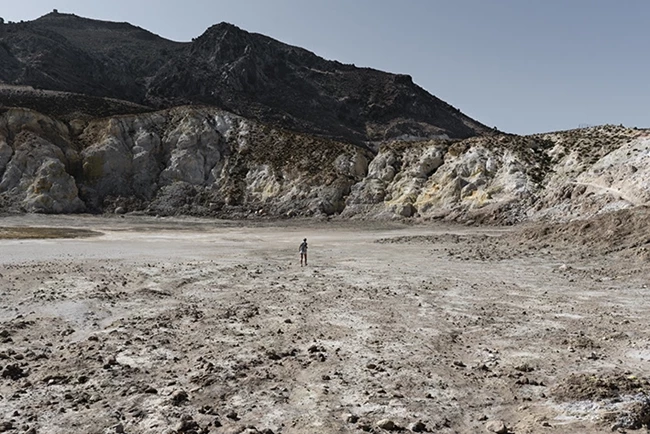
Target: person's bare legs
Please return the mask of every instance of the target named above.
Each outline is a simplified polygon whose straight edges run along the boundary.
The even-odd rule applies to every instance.
[[[307,259],[306,258],[306,255],[303,253],[301,253],[300,256],[300,263],[302,268],[303,264],[303,260]],[[306,266],[306,262],[305,260],[305,264]]]

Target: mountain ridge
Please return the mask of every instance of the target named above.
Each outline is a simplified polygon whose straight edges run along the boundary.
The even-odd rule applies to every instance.
[[[128,23],[109,22],[54,12],[32,21],[0,24],[0,83],[11,85],[26,85],[41,89],[81,93],[94,96],[115,98],[158,109],[190,104],[211,105],[259,121],[294,130],[361,144],[370,144],[401,137],[430,138],[439,136],[462,138],[492,133],[492,129],[468,117],[455,108],[413,83],[410,76],[385,72],[370,68],[359,68],[323,58],[308,50],[281,42],[264,35],[248,32],[230,23],[216,23],[190,42],[175,42]]]

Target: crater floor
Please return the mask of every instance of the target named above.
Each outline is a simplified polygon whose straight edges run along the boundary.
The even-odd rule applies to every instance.
[[[517,243],[512,229],[385,223],[291,221],[259,223],[127,216],[121,217],[13,216],[0,218],[0,242],[0,427],[8,432],[69,433],[145,433],[238,432],[309,433],[381,432],[402,428],[418,431],[475,433],[505,428],[514,433],[563,432],[601,433],[643,426],[650,413],[647,397],[650,353],[648,271],[643,263],[589,254],[562,245]],[[309,266],[300,267],[297,247],[305,236],[309,243]],[[40,233],[68,238],[33,238]]]

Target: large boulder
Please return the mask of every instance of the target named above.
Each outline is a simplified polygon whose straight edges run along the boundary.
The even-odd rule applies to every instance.
[[[49,213],[73,213],[82,212],[85,208],[85,204],[78,198],[78,190],[74,180],[66,171],[65,167],[61,161],[56,159],[46,159],[36,172],[33,182],[28,188],[24,202],[24,207],[28,212]]]
[[[78,153],[63,140],[67,129],[50,119],[31,111],[15,110],[5,115],[0,130],[0,191],[6,202],[14,203],[14,207],[32,212],[53,213],[62,213],[79,212],[84,210],[84,204],[78,197],[78,190],[74,179],[68,172],[67,168],[73,165],[78,159]],[[48,135],[51,139],[44,138],[40,135]],[[10,136],[12,140],[9,146]]]

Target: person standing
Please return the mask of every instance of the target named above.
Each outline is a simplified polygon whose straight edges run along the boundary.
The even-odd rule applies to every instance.
[[[307,266],[307,251],[308,247],[307,242],[307,241],[306,237],[300,245],[299,250],[300,255],[301,267],[303,266],[303,262],[304,260],[304,265]]]

